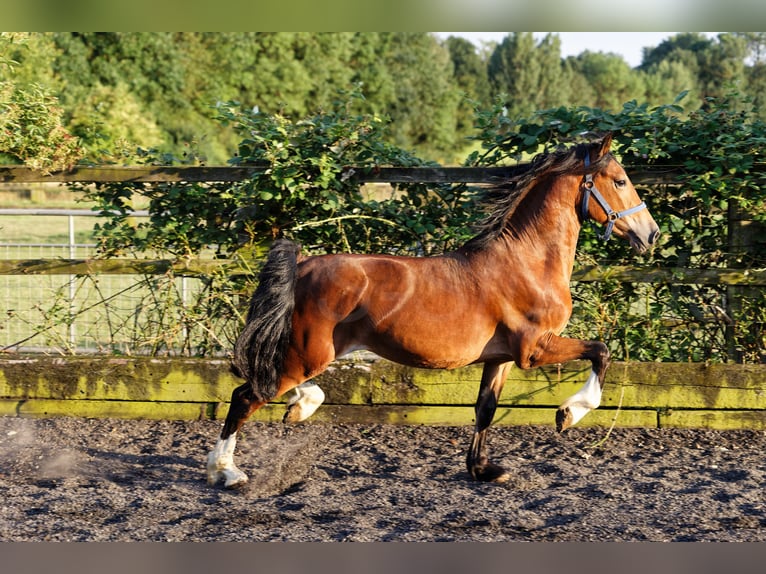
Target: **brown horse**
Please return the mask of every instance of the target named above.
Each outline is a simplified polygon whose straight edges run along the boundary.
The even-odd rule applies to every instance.
[[[558,431],[566,429],[599,405],[610,353],[602,342],[559,337],[572,312],[570,282],[579,231],[586,218],[607,225],[605,239],[612,233],[628,240],[636,251],[645,252],[656,240],[660,231],[620,164],[610,155],[611,134],[601,141],[537,156],[526,174],[513,184],[488,192],[487,204],[492,209],[477,236],[455,252],[425,258],[350,254],[302,256],[298,245],[282,239],[273,243],[252,299],[245,326],[235,345],[232,371],[246,381],[233,391],[230,408],[217,444],[208,457],[207,474],[210,485],[223,478],[226,488],[242,484],[248,478],[233,462],[236,434],[249,415],[272,399],[293,390],[284,420],[294,423],[308,418],[324,400],[324,392],[309,380],[325,370],[333,360],[353,350],[366,349],[392,361],[414,367],[452,369],[475,363],[485,363],[475,409],[475,428],[467,456],[467,469],[476,480],[501,482],[510,478],[507,471],[487,459],[486,435],[507,375],[513,363],[523,369],[584,358],[592,361],[592,371],[584,387],[560,406],[555,419]]]

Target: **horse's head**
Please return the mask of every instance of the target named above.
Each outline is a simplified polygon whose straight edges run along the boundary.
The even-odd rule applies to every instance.
[[[655,243],[660,234],[659,228],[634,187],[622,166],[609,152],[611,145],[612,137],[610,133],[600,143],[589,147],[584,158],[586,172],[581,185],[580,213],[583,220],[590,219],[605,226],[603,237],[606,241],[612,233],[623,239],[627,239],[637,252],[642,253]]]

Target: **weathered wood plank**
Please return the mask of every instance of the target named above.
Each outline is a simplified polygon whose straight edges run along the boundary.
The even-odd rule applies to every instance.
[[[122,166],[76,167],[71,170],[49,173],[23,166],[0,166],[0,183],[72,183],[76,182],[87,183],[113,183],[117,182],[134,183],[190,182],[236,182],[251,178],[254,172],[265,169],[265,167],[197,166]]]
[[[0,358],[0,414],[26,416],[82,416],[136,418],[224,418],[231,391],[241,382],[228,372],[228,360],[89,357],[56,358],[35,356]],[[616,362],[609,370],[601,407],[588,415],[586,424],[628,426],[681,426],[711,428],[766,428],[766,365],[720,365]],[[411,369],[380,360],[372,362],[339,362],[316,380],[326,392],[327,400],[312,419],[317,421],[380,422],[420,424],[471,424],[481,369],[475,366],[449,371]],[[557,405],[580,388],[589,373],[587,362],[575,362],[559,367],[555,366],[525,371],[513,369],[501,399],[496,420],[498,424],[552,424]],[[281,421],[285,405],[276,403],[258,412],[254,420]]]
[[[161,275],[171,271],[178,276],[201,277],[223,272],[233,275],[253,273],[232,260],[224,259],[182,259],[178,260],[162,259],[11,259],[0,260],[0,275],[76,275],[99,274],[124,275]],[[607,279],[631,283],[711,284],[718,285],[757,286],[766,285],[766,269],[728,269],[654,268],[619,266],[589,266],[574,270],[572,277],[573,282],[587,282],[602,281]]]
[[[613,280],[631,283],[705,284],[750,285],[766,285],[766,269],[732,269],[728,268],[708,269],[680,268],[654,268],[623,266],[589,266],[575,269],[572,275],[572,280],[587,282],[592,281]]]
[[[707,365],[696,363],[628,363],[614,362],[608,372],[602,400],[604,407],[621,405],[632,408],[766,409],[766,367],[759,365]],[[371,404],[423,404],[472,405],[475,401],[481,375],[481,367],[469,367],[452,371],[434,371],[407,368],[381,361],[371,368]],[[499,401],[499,405],[556,406],[580,389],[586,380],[590,370],[589,363],[573,362],[561,367],[552,366],[526,371],[519,369],[512,370]]]
[[[717,430],[749,429],[756,430],[766,430],[766,411],[762,410],[678,410],[662,411],[658,413],[660,428],[703,428]]]
[[[64,416],[90,418],[148,419],[157,420],[197,420],[210,417],[206,416],[208,405],[201,403],[169,403],[138,401],[69,400],[49,399],[16,400],[10,399],[0,399],[0,415],[5,416],[39,417],[43,418]]]
[[[123,401],[40,399],[23,400],[0,399],[0,416],[15,416],[49,418],[64,416],[91,418],[144,419],[153,420],[223,420],[227,411],[227,404],[179,403],[168,403],[149,401]],[[443,426],[472,426],[474,422],[474,410],[470,407],[419,405],[404,406],[344,405],[329,404],[321,407],[307,423],[321,423],[401,424]],[[652,411],[626,410],[622,411],[602,409],[589,414],[577,425],[583,427],[608,426],[651,428],[657,426],[657,413]],[[538,425],[554,427],[555,408],[515,408],[499,407],[493,424],[504,426]],[[280,423],[284,414],[284,405],[272,404],[259,409],[250,420],[269,423]]]
[[[239,382],[228,370],[228,362],[224,360],[87,358],[57,359],[45,358],[3,359],[0,363],[0,397],[32,399],[70,399],[176,402],[226,402]],[[759,365],[710,365],[687,363],[627,363],[615,362],[608,372],[602,403],[607,408],[621,404],[628,408],[766,409],[766,367]],[[337,363],[315,380],[325,391],[327,404],[372,405],[422,405],[471,406],[475,403],[482,367],[474,366],[448,371],[409,368],[381,360],[368,364]],[[552,366],[525,371],[518,369],[512,370],[500,400],[500,406],[556,406],[579,389],[589,375],[589,363],[573,362],[561,367]]]
[[[89,275],[93,274],[122,275],[162,275],[170,271],[179,276],[208,276],[225,270],[232,273],[237,273],[237,264],[231,260],[189,259],[174,260],[166,259],[91,259],[8,259],[0,260],[0,275]]]
[[[246,180],[269,166],[119,166],[77,167],[69,171],[49,173],[23,166],[0,166],[0,183],[37,183],[41,182],[64,183],[110,183],[115,182],[148,183],[177,182],[234,182]],[[371,182],[412,183],[472,183],[495,184],[514,178],[528,169],[528,164],[519,164],[512,166],[490,167],[387,167],[367,168],[351,167],[347,169],[348,176],[360,183]],[[683,179],[683,168],[671,166],[656,167],[638,166],[625,166],[635,184],[671,184]]]
[[[204,403],[228,401],[232,391],[239,383],[229,371],[229,363],[225,360],[216,360],[85,357],[55,358],[49,357],[0,358],[0,397],[34,399],[129,401],[186,402]]]

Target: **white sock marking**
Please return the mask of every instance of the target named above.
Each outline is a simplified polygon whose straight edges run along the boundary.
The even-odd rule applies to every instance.
[[[228,488],[246,483],[248,479],[247,475],[243,472],[234,464],[233,459],[234,452],[236,445],[236,435],[234,434],[225,439],[219,439],[214,448],[209,454],[207,460],[207,481],[209,485],[215,485],[222,477],[224,480],[224,486]]]
[[[571,425],[575,424],[584,417],[587,413],[596,408],[600,405],[602,393],[601,386],[596,373],[592,370],[588,379],[581,389],[561,404],[560,409],[568,408],[572,416]]]
[[[308,381],[294,388],[288,401],[288,422],[299,422],[307,419],[315,412],[325,399],[325,395],[321,388],[314,382]]]

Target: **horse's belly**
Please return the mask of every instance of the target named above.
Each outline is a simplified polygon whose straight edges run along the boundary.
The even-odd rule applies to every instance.
[[[439,329],[424,330],[417,327],[405,328],[400,325],[388,331],[377,331],[370,333],[365,337],[366,347],[371,351],[387,359],[410,366],[424,368],[448,369],[461,367],[475,362],[479,360],[488,341],[491,337],[491,333],[485,333],[464,326],[444,324]]]

